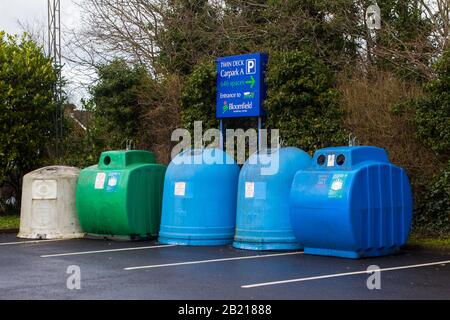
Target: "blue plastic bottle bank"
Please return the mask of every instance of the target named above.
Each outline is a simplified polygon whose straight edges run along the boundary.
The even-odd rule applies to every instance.
[[[234,159],[220,149],[211,149],[205,148],[185,151],[175,157],[169,165],[166,172],[164,184],[162,217],[159,238],[159,242],[166,244],[193,245],[218,245],[231,244],[234,236],[236,213],[236,201],[239,172],[239,166],[235,163]]]
[[[297,173],[292,184],[290,199],[290,214],[293,231],[299,243],[304,246],[305,254],[326,255],[353,258],[380,256],[394,253],[406,242],[411,228],[412,212],[412,196],[408,177],[403,169],[390,163],[384,149],[366,146],[326,148],[316,151],[310,167]]]
[[[242,168],[240,174],[238,192],[236,229],[235,238],[233,246],[240,249],[261,250],[289,250],[302,249],[294,236],[289,217],[289,195],[292,182],[296,172],[309,166],[311,162],[311,156],[298,148],[288,147],[286,148],[263,150],[250,156]]]

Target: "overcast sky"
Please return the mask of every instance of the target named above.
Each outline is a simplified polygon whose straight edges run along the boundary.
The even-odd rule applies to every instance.
[[[20,26],[19,21],[24,25],[28,25],[35,31],[43,28],[44,33],[47,38],[46,27],[47,29],[47,0],[0,0],[0,30],[4,31],[11,34],[20,34],[24,31]],[[71,0],[61,0],[61,21],[63,29],[73,29],[78,27],[79,15],[79,7]],[[63,70],[63,74],[65,78],[71,80],[69,91],[70,97],[72,101],[78,104],[80,97],[86,94],[81,89],[77,89],[77,76],[71,73],[71,71],[66,65]],[[62,45],[64,45],[64,36],[62,40]]]
[[[21,31],[19,24],[17,22],[18,20],[25,21],[32,21],[38,19],[42,21],[46,20],[47,8],[47,0],[0,0],[0,29],[9,33],[20,33]]]
[[[47,24],[47,0],[0,0],[0,29],[10,33],[21,33],[22,31],[17,21],[32,23],[37,21]],[[65,27],[76,27],[79,15],[78,5],[77,7],[72,0],[61,0],[61,20]]]

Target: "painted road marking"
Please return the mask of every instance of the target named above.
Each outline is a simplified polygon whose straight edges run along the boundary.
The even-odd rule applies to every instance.
[[[164,264],[152,265],[132,267],[124,268],[124,270],[133,270],[153,268],[167,267],[176,266],[187,265],[207,263],[219,262],[237,260],[252,259],[263,258],[283,256],[303,254],[303,252],[287,252],[289,253],[268,254],[262,255],[246,256],[238,257],[224,258],[207,260],[203,260],[183,262]]]
[[[361,271],[332,274],[302,278],[291,279],[285,280],[260,283],[246,285],[242,285],[241,288],[252,288],[266,286],[283,284],[297,282],[325,279],[339,277],[355,275],[362,274],[370,274],[374,272],[372,271],[363,270]],[[424,267],[436,265],[443,265],[450,264],[450,260],[441,261],[421,264],[410,265],[394,267],[385,268],[381,268],[378,272],[399,270]]]
[[[37,240],[19,241],[3,243],[0,243],[0,246],[13,245],[23,244],[30,243],[43,243],[59,241],[70,240],[74,240],[72,239],[51,239],[47,240]]]
[[[177,245],[173,245],[171,244],[169,245],[161,245],[149,246],[139,247],[123,248],[113,249],[99,250],[93,251],[75,252],[67,253],[53,254],[41,255],[42,258],[57,257],[65,256],[84,255],[88,254],[105,253],[112,252],[129,251],[136,250],[155,249],[159,248],[172,247]]]

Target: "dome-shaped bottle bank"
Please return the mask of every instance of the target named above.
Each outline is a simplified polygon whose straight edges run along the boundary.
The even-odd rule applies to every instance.
[[[242,168],[240,174],[238,192],[236,229],[234,247],[242,249],[259,250],[292,250],[301,248],[294,236],[289,217],[289,195],[292,182],[296,172],[309,166],[312,158],[305,152],[293,147],[263,150],[250,156]]]
[[[25,175],[23,179],[23,184],[21,208],[20,227],[18,237],[23,238],[35,239],[80,238],[84,236],[78,221],[75,203],[75,195],[78,177],[80,170],[74,167],[56,166],[50,166],[35,170]]]
[[[187,150],[176,156],[169,165],[165,176],[162,217],[159,238],[160,242],[166,244],[197,245],[216,245],[231,244],[235,227],[236,201],[239,167],[231,157],[220,149],[201,149]]]

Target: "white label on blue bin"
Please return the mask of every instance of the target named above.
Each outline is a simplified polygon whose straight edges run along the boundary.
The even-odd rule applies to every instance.
[[[329,155],[328,156],[327,161],[327,165],[328,167],[333,166],[334,166],[335,160],[335,154],[331,154]]]
[[[184,182],[176,182],[175,184],[174,191],[174,195],[179,196],[185,196],[186,183]]]
[[[348,174],[334,174],[332,178],[330,189],[328,193],[328,197],[331,198],[343,198],[345,179],[346,181],[347,175]]]
[[[255,186],[254,182],[245,182],[245,198],[253,198],[254,196],[255,190]]]
[[[333,180],[331,187],[332,190],[337,191],[342,189],[343,185],[343,180],[341,179],[335,179],[337,180]]]
[[[98,173],[97,173],[95,181],[95,189],[103,189],[106,177],[106,173],[102,172]]]

